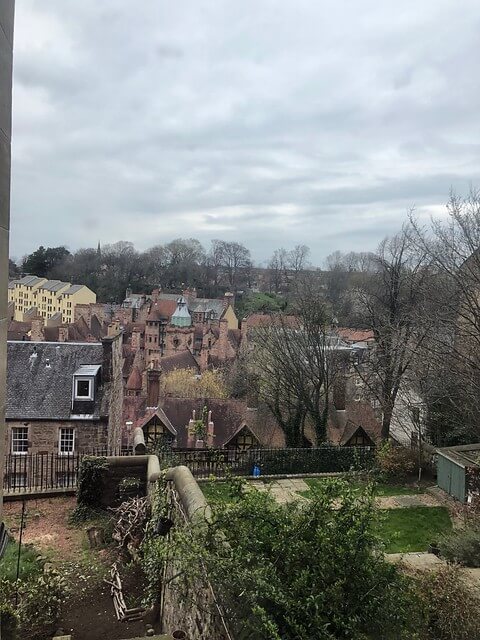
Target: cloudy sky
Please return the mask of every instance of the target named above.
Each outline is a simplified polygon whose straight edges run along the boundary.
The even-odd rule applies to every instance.
[[[480,186],[480,38],[480,1],[468,0],[242,0],[17,0],[15,36],[11,255],[19,257],[40,245],[78,247],[131,239],[139,249],[180,237],[197,237],[207,245],[212,237],[245,242],[257,262],[267,259],[276,247],[305,243],[311,247],[313,261],[319,265],[332,250],[368,250],[401,225],[408,207],[415,206],[421,216],[441,215],[451,187],[463,194],[471,184]]]

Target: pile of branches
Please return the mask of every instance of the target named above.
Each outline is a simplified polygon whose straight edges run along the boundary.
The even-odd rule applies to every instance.
[[[122,554],[128,558],[138,560],[138,549],[144,538],[145,528],[149,514],[149,509],[146,497],[136,497],[122,503],[118,508],[112,509],[115,524],[112,536]]]

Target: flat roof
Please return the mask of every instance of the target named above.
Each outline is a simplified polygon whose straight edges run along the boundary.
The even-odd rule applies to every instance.
[[[476,444],[464,445],[448,447],[437,449],[437,453],[444,456],[444,457],[465,467],[480,466],[480,443]]]
[[[101,367],[101,365],[96,364],[98,365],[80,365],[74,373],[75,376],[96,376]]]

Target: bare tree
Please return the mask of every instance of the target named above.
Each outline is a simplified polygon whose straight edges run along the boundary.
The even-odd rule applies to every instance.
[[[337,348],[339,339],[333,334],[329,315],[318,296],[304,288],[298,296],[295,316],[276,315],[266,326],[258,328],[253,339],[254,347],[254,356],[260,380],[260,392],[261,398],[269,408],[286,434],[287,446],[302,446],[306,419],[314,426],[317,444],[327,439],[327,426],[335,381],[344,366],[343,356]]]
[[[418,249],[413,242],[410,227],[404,227],[402,232],[381,243],[376,255],[376,272],[356,291],[361,308],[361,322],[372,330],[375,338],[375,347],[369,352],[368,361],[364,361],[357,367],[358,373],[366,384],[372,397],[378,401],[382,410],[382,438],[387,439],[390,434],[390,427],[395,404],[403,381],[412,365],[414,355],[422,345],[428,336],[435,319],[428,311],[425,294],[425,288],[428,283],[430,274],[426,252]]]
[[[242,244],[235,242],[228,242],[220,240],[215,240],[214,243],[220,263],[227,277],[229,284],[233,291],[236,290],[241,272],[245,272],[251,268],[251,262],[250,251]]]
[[[430,228],[423,228],[412,216],[413,238],[419,249],[428,255],[436,275],[435,287],[429,288],[428,295],[436,305],[441,331],[433,335],[429,343],[429,357],[436,360],[438,374],[436,385],[429,397],[429,429],[438,444],[452,444],[480,437],[480,410],[477,402],[480,392],[480,191],[472,189],[467,197],[460,197],[452,193],[447,205],[448,219],[432,220]]]

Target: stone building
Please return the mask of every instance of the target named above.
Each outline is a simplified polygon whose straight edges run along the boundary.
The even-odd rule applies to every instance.
[[[7,358],[7,390],[6,413],[7,430],[3,439],[8,453],[12,456],[20,458],[28,454],[56,454],[63,456],[100,449],[113,453],[119,452],[121,446],[123,385],[122,376],[122,335],[104,338],[101,343],[33,342],[9,342]],[[9,478],[13,486],[20,486],[28,481],[26,477]]]

